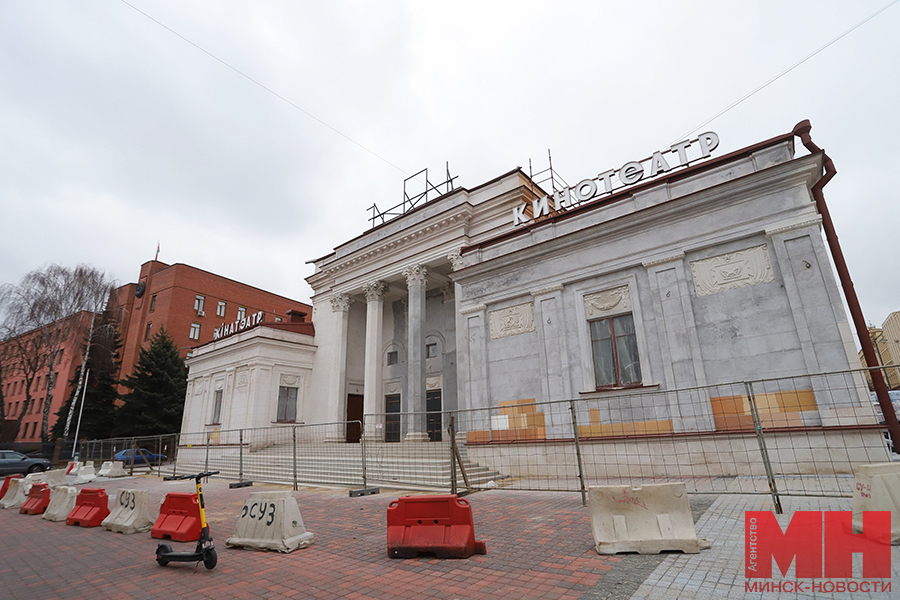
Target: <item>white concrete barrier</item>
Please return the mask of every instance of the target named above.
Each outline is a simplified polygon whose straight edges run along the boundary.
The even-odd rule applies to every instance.
[[[23,492],[27,498],[32,486],[36,483],[45,483],[46,472],[37,472],[26,475],[22,480],[22,484],[20,484],[24,486]]]
[[[598,486],[589,488],[591,519],[594,540],[598,554],[615,554],[623,552],[635,552],[641,554],[657,554],[663,551],[679,550],[685,553],[697,553],[712,545],[706,540],[697,538],[684,483],[650,484],[642,486]]]
[[[106,461],[102,463],[101,468],[97,474],[98,476],[103,477],[115,478],[116,477],[123,477],[127,475],[126,471],[124,470],[122,461]]]
[[[900,463],[876,463],[859,466],[855,478],[852,503],[853,522],[853,533],[861,533],[863,529],[863,511],[891,511],[891,545],[900,545]]]
[[[83,484],[92,482],[97,478],[93,464],[93,461],[88,461],[78,469],[78,472],[74,482],[75,485]]]
[[[77,475],[77,471],[82,465],[82,463],[78,461],[69,461],[66,470],[66,475]]]
[[[121,533],[134,533],[150,531],[155,521],[149,515],[149,490],[139,490],[119,489],[110,514],[102,521],[101,525],[105,530]]]
[[[312,545],[315,536],[305,528],[296,499],[289,491],[282,492],[252,492],[246,501],[236,524],[233,535],[226,540],[226,546],[279,551],[285,553]]]
[[[0,509],[16,509],[20,508],[27,498],[25,491],[25,479],[12,479],[9,483],[6,493],[0,501]]]
[[[61,486],[51,489],[51,501],[42,516],[43,519],[55,522],[61,521],[65,521],[68,515],[75,507],[78,489],[68,486]]]
[[[43,473],[43,482],[49,485],[51,489],[60,486],[67,484],[65,469],[52,469]]]

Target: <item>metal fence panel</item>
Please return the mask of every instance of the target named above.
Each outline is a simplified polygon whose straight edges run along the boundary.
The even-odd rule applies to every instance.
[[[863,371],[858,370],[666,390],[644,388],[610,391],[587,398],[538,403],[529,399],[500,402],[498,406],[460,411],[369,414],[359,421],[184,433],[171,436],[84,441],[79,445],[83,460],[110,460],[119,451],[137,446],[167,457],[155,470],[162,474],[218,470],[226,478],[289,484],[378,485],[436,490],[469,489],[551,490],[581,492],[589,485],[654,483],[683,481],[691,493],[771,493],[777,508],[780,495],[851,496],[854,470],[858,465],[891,460],[880,413],[868,390]]]
[[[345,443],[347,422],[321,424],[287,425],[273,427],[227,430],[182,434],[179,446],[177,472],[181,474],[204,471],[220,471],[220,476],[241,481],[246,480],[293,485],[297,483],[339,485],[362,485],[362,446],[358,443]]]

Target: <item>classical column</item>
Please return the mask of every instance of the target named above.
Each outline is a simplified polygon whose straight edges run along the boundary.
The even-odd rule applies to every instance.
[[[379,400],[381,396],[382,380],[382,366],[381,355],[383,331],[383,296],[387,285],[382,281],[374,281],[364,285],[363,290],[365,294],[367,303],[365,354],[364,399],[364,414],[375,414],[384,412],[384,407],[380,405]],[[364,429],[363,434],[374,434],[375,432],[367,432]]]
[[[349,308],[353,299],[345,293],[337,293],[330,300],[333,313],[339,313],[338,321],[334,339],[338,342],[338,349],[334,356],[335,360],[332,373],[336,380],[337,396],[336,400],[338,421],[343,421],[346,417],[347,385],[346,371],[347,367],[347,352],[349,321]],[[325,442],[345,442],[345,437],[342,432],[326,435]]]
[[[408,291],[408,327],[407,362],[408,366],[407,383],[407,410],[411,412],[423,413],[413,422],[407,424],[408,431],[405,441],[428,441],[424,419],[425,405],[425,372],[424,349],[425,293],[427,268],[421,265],[411,265],[402,272],[407,281]]]

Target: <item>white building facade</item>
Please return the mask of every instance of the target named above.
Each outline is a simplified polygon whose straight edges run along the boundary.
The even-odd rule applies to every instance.
[[[378,225],[314,261],[312,323],[263,324],[195,349],[192,356],[182,432],[204,432],[297,423],[366,422],[329,433],[330,442],[358,442],[360,434],[381,442],[445,441],[448,411],[491,410],[486,422],[462,424],[468,442],[564,440],[572,437],[572,422],[515,408],[520,405],[561,400],[592,401],[579,418],[579,436],[709,432],[747,428],[746,397],[700,391],[687,395],[657,393],[754,380],[841,371],[859,367],[855,344],[826,248],[812,189],[823,175],[823,152],[795,156],[794,134],[785,134],[726,155],[716,155],[718,136],[711,131],[640,161],[631,161],[567,188],[543,189],[518,168],[473,189],[457,188]],[[853,423],[874,422],[863,380],[835,392],[824,378],[807,378],[757,399],[780,426],[830,426],[853,414]]]
[[[314,332],[311,323],[260,323],[249,329],[213,341],[194,349],[186,360],[189,372],[182,433],[209,433],[216,443],[218,432],[243,428],[268,427],[299,422],[300,407],[308,402],[313,360],[315,355]]]
[[[386,441],[440,440],[440,411],[506,406],[512,403],[617,396],[602,418],[615,423],[650,423],[667,431],[707,431],[716,429],[716,401],[680,406],[662,403],[651,414],[631,415],[622,392],[677,389],[736,381],[843,370],[859,366],[850,328],[823,241],[819,217],[810,189],[822,176],[822,153],[795,157],[792,133],[723,156],[713,157],[719,138],[710,132],[568,188],[545,192],[518,169],[473,189],[457,189],[370,230],[313,262],[316,272],[307,279],[312,287],[317,346],[304,418],[308,423],[353,420],[364,414],[380,415],[365,434]],[[817,398],[811,386],[793,407],[797,425],[826,425],[834,411],[859,404],[853,394]],[[571,431],[556,431],[546,423],[532,439],[571,435]],[[422,419],[398,422],[390,414],[422,413]]]

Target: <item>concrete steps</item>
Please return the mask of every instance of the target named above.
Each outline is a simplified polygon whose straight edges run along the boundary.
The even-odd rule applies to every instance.
[[[446,490],[450,488],[450,457],[451,447],[449,442],[417,443],[370,443],[365,444],[366,484]],[[207,469],[220,471],[224,478],[249,480],[292,485],[294,478],[294,453],[291,443],[250,450],[246,446],[242,454],[236,446],[211,446],[207,455],[206,447],[180,448],[177,465],[178,473],[198,472]],[[361,444],[333,443],[298,443],[296,454],[297,482],[303,484],[344,485],[363,485],[363,471],[362,448]],[[467,460],[463,447],[459,447],[463,463],[470,485],[477,487],[504,479],[504,475]],[[457,483],[460,488],[464,487],[462,473],[457,468]]]

